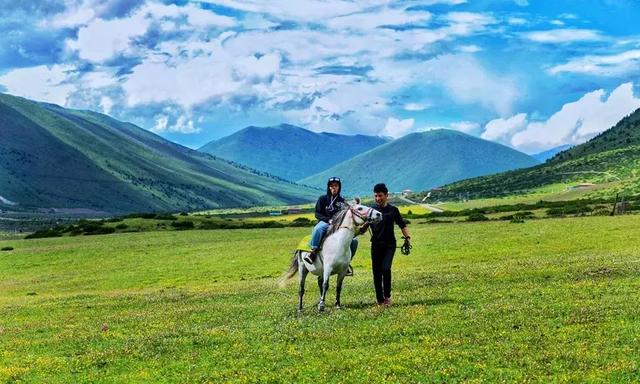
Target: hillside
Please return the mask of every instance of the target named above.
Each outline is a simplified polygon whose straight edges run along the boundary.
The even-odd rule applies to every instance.
[[[198,150],[214,155],[293,181],[299,180],[319,172],[363,152],[387,142],[387,140],[379,137],[360,135],[343,135],[328,133],[316,133],[291,125],[284,124],[274,127],[248,127],[222,139],[208,143]]]
[[[446,186],[441,194],[442,197],[451,196],[461,193],[468,193],[475,197],[487,197],[500,196],[523,192],[554,183],[573,182],[611,183],[611,189],[598,191],[602,195],[613,195],[618,192],[637,193],[640,189],[640,109],[623,119],[613,127],[586,142],[559,153],[545,163],[531,168],[518,170],[456,182]]]
[[[257,205],[298,203],[312,199],[317,192],[241,167],[224,160],[177,145],[132,124],[122,122],[94,112],[71,110],[50,104],[40,103],[0,93],[0,174],[0,195],[6,200],[16,203],[11,209],[32,209],[53,208],[61,210],[84,209],[106,212],[169,211]]]
[[[398,191],[406,189],[423,190],[466,178],[499,172],[510,169],[526,167],[538,164],[536,160],[527,155],[499,144],[474,137],[460,132],[448,130],[435,130],[426,132],[413,133],[373,149],[315,175],[300,181],[305,184],[321,187],[329,176],[337,175],[344,179],[343,186],[346,193],[370,194],[372,186],[379,182],[385,182],[392,191]]]

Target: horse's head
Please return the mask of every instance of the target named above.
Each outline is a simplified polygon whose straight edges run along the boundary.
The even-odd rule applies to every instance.
[[[365,223],[379,223],[382,219],[382,214],[378,211],[370,207],[363,205],[359,204],[359,198],[356,203],[350,204],[349,208],[353,215],[353,220],[357,226],[363,225]]]

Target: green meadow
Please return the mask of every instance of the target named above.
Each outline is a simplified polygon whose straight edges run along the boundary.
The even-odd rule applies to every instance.
[[[517,223],[501,221],[443,224],[410,224],[414,245],[411,256],[396,254],[393,269],[394,289],[392,307],[375,307],[370,268],[368,235],[361,237],[361,246],[354,261],[355,277],[345,280],[341,311],[330,306],[323,314],[315,310],[319,292],[314,277],[308,278],[304,312],[297,313],[297,277],[282,289],[276,281],[289,265],[292,248],[311,228],[166,231],[21,240],[0,237],[0,248],[13,247],[0,253],[0,383],[166,383],[343,382],[347,383],[514,382],[636,382],[640,380],[640,215],[533,220]],[[333,304],[335,283],[333,278],[328,300]]]

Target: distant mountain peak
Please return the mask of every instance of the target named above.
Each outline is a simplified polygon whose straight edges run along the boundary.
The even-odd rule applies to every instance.
[[[304,184],[320,187],[328,176],[337,175],[343,177],[343,187],[346,193],[368,194],[375,183],[384,182],[394,191],[409,189],[419,191],[446,184],[456,180],[499,172],[512,169],[532,166],[538,164],[536,160],[525,154],[500,144],[475,137],[462,132],[446,129],[410,133],[398,139],[386,143],[302,180]]]
[[[198,150],[251,167],[285,179],[295,181],[321,171],[333,165],[387,142],[387,140],[376,136],[354,135],[346,135],[326,132],[318,133],[290,124],[283,123],[273,127],[248,127],[223,138],[207,143]]]

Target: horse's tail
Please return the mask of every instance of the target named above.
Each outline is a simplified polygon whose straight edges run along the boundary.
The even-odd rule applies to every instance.
[[[301,252],[300,250],[296,250],[295,252],[294,250],[292,261],[291,259],[291,264],[287,271],[278,279],[278,284],[281,288],[285,286],[288,280],[292,278],[298,271],[299,263],[298,261],[299,257],[298,257]]]

